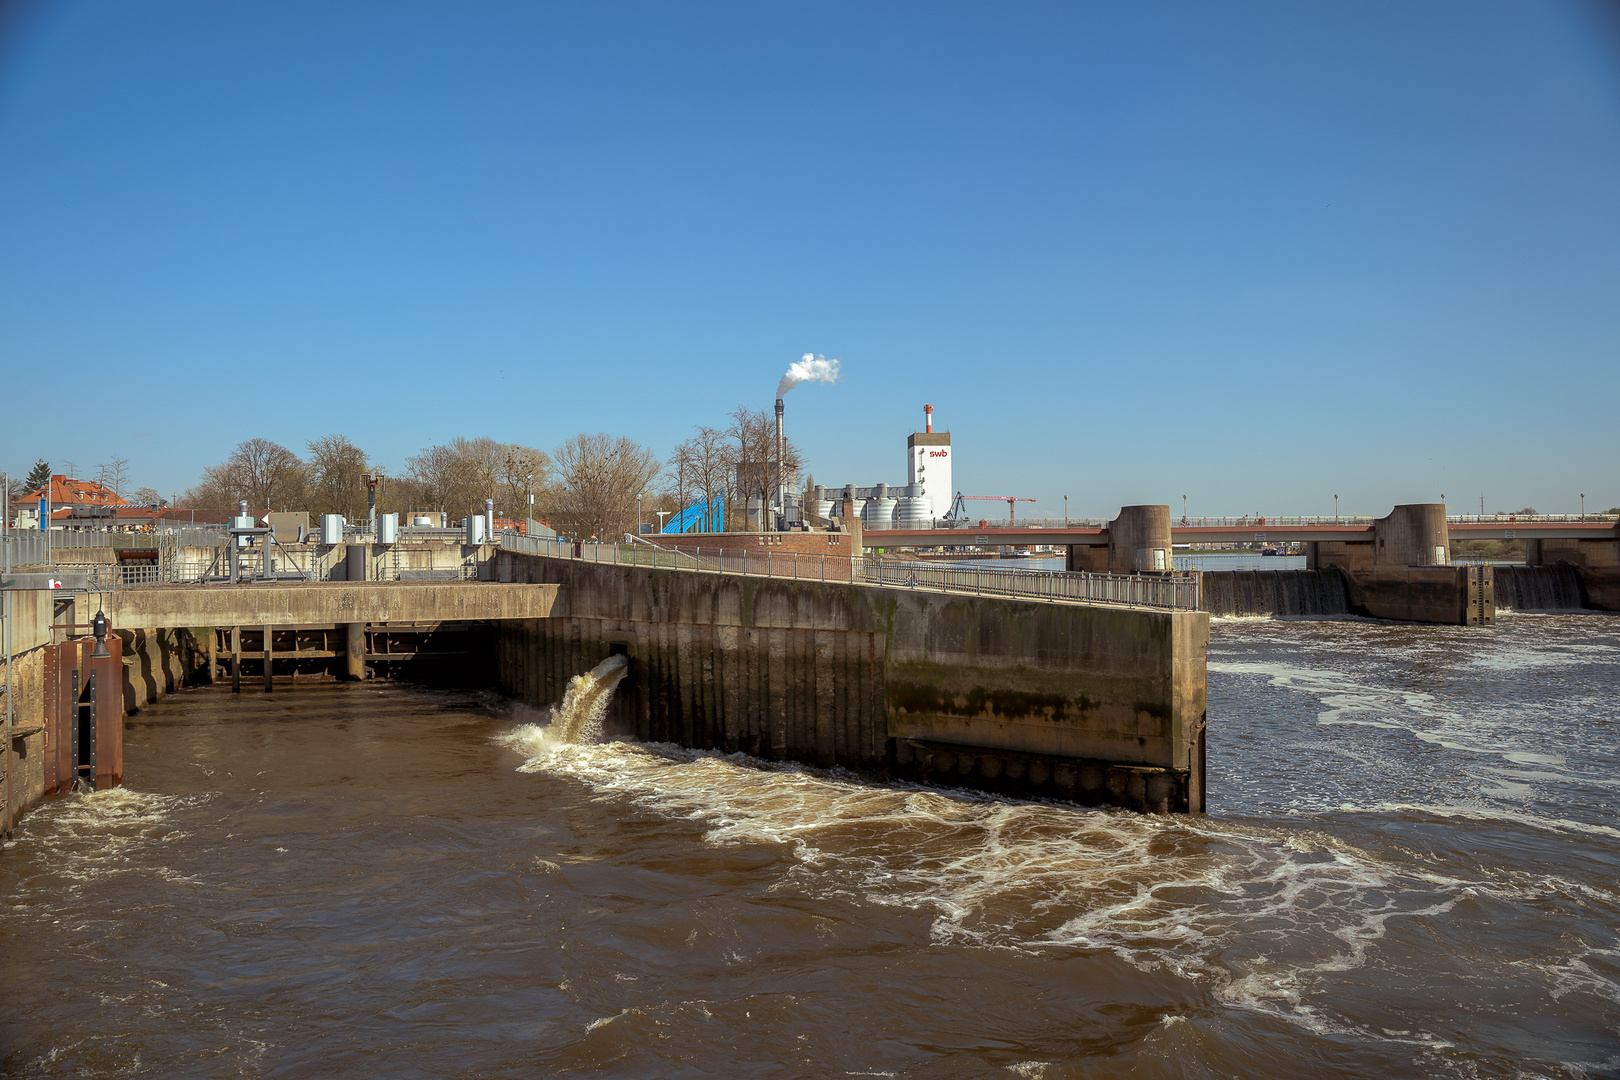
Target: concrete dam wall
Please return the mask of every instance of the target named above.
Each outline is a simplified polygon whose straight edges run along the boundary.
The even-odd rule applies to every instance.
[[[508,694],[539,707],[561,701],[569,680],[616,651],[629,656],[630,668],[604,718],[607,731],[645,740],[851,769],[936,783],[1164,812],[1203,810],[1205,682],[1209,616],[1202,612],[1027,601],[868,585],[625,566],[502,552],[496,569],[500,581],[555,583],[559,596],[550,617],[498,623],[499,683]]]

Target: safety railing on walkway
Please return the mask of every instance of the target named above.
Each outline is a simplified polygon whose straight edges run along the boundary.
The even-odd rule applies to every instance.
[[[1081,572],[1059,572],[1004,568],[948,567],[919,564],[911,560],[883,560],[868,558],[863,560],[862,577],[869,582],[919,589],[1015,597],[1025,599],[1121,604],[1128,606],[1196,610],[1199,605],[1199,577],[1195,574],[1171,574],[1123,575]]]
[[[765,547],[708,548],[700,546],[550,541],[502,533],[500,543],[509,550],[594,563],[803,580],[860,583],[902,588],[1036,600],[1115,604],[1136,607],[1195,610],[1199,607],[1199,580],[1196,574],[1158,575],[1123,575],[1077,572],[1054,572],[1005,568],[943,567],[914,560],[783,551]]]
[[[1275,516],[1267,514],[1230,517],[1192,517],[1172,518],[1172,528],[1259,528],[1268,526],[1277,527],[1310,527],[1339,525],[1364,527],[1373,524],[1376,519],[1371,517],[1346,515],[1306,516]]]

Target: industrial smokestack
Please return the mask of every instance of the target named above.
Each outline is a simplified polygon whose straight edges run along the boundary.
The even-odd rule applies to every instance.
[[[784,397],[778,396],[775,401],[776,451],[778,470],[778,506],[784,520],[786,515],[785,482],[785,445],[784,422]]]
[[[925,404],[925,433],[932,433],[932,414],[933,408],[931,404]]]

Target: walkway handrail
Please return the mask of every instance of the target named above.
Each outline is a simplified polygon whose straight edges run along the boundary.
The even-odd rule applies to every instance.
[[[627,543],[597,543],[524,537],[504,532],[496,539],[506,550],[592,563],[797,580],[842,582],[963,594],[1002,596],[1038,601],[1094,603],[1175,610],[1198,610],[1201,583],[1197,573],[1120,575],[1116,574],[971,567],[945,567],[914,560],[785,551],[767,546],[711,548],[694,545]]]

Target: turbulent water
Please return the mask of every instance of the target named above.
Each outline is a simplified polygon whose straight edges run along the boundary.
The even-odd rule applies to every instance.
[[[1210,816],[1147,817],[914,788],[657,746],[570,744],[492,698],[377,684],[320,684],[264,697],[198,690],[142,714],[126,732],[126,789],[55,800],[31,815],[0,859],[6,1006],[0,1017],[4,1075],[264,1076],[1255,1077],[1564,1077],[1620,1075],[1619,618],[1508,615],[1493,629],[1406,627],[1367,622],[1216,621],[1210,661]]]

